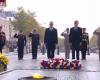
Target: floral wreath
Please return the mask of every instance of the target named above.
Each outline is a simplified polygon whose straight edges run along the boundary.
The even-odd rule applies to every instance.
[[[54,59],[49,60],[45,61],[47,60],[42,60],[40,64],[41,64],[41,68],[46,69],[71,69],[76,70],[77,68],[77,70],[81,69],[82,66],[79,60],[75,60],[69,61],[71,60],[65,60],[62,58],[56,58]]]

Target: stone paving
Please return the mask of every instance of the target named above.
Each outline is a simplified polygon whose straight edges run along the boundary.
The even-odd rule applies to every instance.
[[[92,53],[91,55],[87,55],[87,59],[88,60],[84,61],[81,60],[82,65],[82,69],[77,71],[73,70],[69,71],[71,70],[49,70],[45,69],[47,70],[40,69],[40,64],[39,64],[41,60],[46,59],[47,59],[46,56],[47,55],[42,55],[40,52],[38,55],[38,59],[36,60],[32,60],[31,58],[31,54],[27,54],[25,55],[23,60],[19,61],[17,59],[17,55],[10,55],[8,54],[9,61],[8,70],[10,71],[0,75],[0,80],[18,80],[18,78],[23,77],[30,76],[34,73],[38,73],[45,76],[48,76],[57,78],[57,80],[100,80],[100,62],[98,58],[98,54],[94,54]],[[64,59],[64,53],[59,54],[61,55],[56,55],[56,57],[63,57]]]

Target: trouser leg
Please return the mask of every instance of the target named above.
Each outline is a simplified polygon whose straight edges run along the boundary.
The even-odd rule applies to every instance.
[[[18,47],[18,58],[19,60],[23,59],[23,57],[24,47],[22,46],[20,47]]]
[[[100,50],[99,52],[99,61],[100,59]]]
[[[79,52],[79,50],[77,48],[76,53],[76,57],[78,61],[79,59],[79,55],[80,57]]]
[[[55,50],[53,47],[51,50],[51,58],[54,58],[54,54]]]
[[[32,59],[37,59],[37,46],[33,46],[32,49]]]
[[[81,56],[83,60],[84,52],[85,51],[81,51]]]
[[[75,59],[75,49],[76,48],[72,47],[72,59]]]
[[[65,48],[65,59],[67,59],[67,54],[66,45]]]
[[[36,59],[37,59],[37,49],[38,51],[37,47],[37,45],[34,49],[35,54],[34,52],[34,54]]]
[[[66,46],[65,47],[65,59],[69,59],[70,53],[70,46],[68,45]]]
[[[24,49],[23,47],[21,50],[20,57],[21,55],[21,59],[23,59]]]
[[[55,46],[57,45],[53,44],[51,46],[51,58],[54,58],[55,54],[54,55],[55,50]]]
[[[86,50],[83,50],[82,53],[82,59],[86,59]]]
[[[69,53],[67,53],[67,59],[69,59]]]
[[[47,48],[47,55],[48,59],[49,59],[51,55],[50,54],[50,48]]]
[[[47,50],[47,55],[48,59],[54,58],[55,45],[51,44],[47,44],[46,46]]]
[[[34,55],[35,51],[34,53],[34,47],[32,47],[32,59],[36,58],[35,57]]]
[[[99,56],[99,62],[100,60],[100,44],[96,44],[98,45],[98,49],[99,53],[98,52]]]
[[[0,46],[0,53],[2,53],[2,46]]]
[[[99,61],[100,59],[100,46],[99,48]]]
[[[67,52],[65,52],[65,59],[67,59]]]
[[[18,46],[18,58],[20,61],[21,57],[21,50]]]
[[[65,59],[69,59],[69,51],[66,51],[65,54]]]

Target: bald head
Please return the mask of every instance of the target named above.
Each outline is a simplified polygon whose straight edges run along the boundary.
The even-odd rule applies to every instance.
[[[74,22],[74,26],[78,26],[79,22],[80,21],[76,20]]]
[[[54,24],[53,21],[50,21],[49,26],[52,27],[53,27]]]

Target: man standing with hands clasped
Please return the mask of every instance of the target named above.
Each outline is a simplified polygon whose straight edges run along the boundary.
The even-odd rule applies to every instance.
[[[73,27],[70,29],[69,40],[70,43],[72,48],[72,59],[75,59],[75,51],[76,53],[76,59],[79,60],[79,52],[82,39],[82,30],[78,25],[79,23],[76,19],[74,22],[74,27]]]
[[[57,35],[57,29],[52,26],[54,25],[52,21],[49,23],[49,29],[48,27],[45,31],[44,42],[46,46],[47,50],[47,55],[48,59],[50,59],[54,58],[54,53],[56,46],[56,45],[58,42],[58,35],[57,37],[58,33]]]

